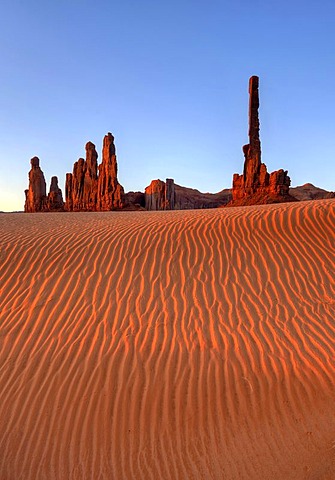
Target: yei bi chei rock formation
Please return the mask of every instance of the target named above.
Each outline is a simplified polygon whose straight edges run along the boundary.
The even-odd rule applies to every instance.
[[[52,177],[50,191],[46,196],[46,184],[44,175],[39,165],[39,159],[35,156],[31,161],[31,169],[29,173],[29,187],[25,192],[26,196],[25,211],[31,213],[39,212],[66,211],[107,211],[121,209],[125,206],[125,196],[123,187],[119,184],[117,176],[117,162],[113,135],[109,132],[103,139],[102,163],[98,166],[98,155],[92,142],[86,143],[86,159],[80,158],[74,164],[72,173],[66,173],[65,195],[66,199],[64,204],[61,190],[58,186],[58,177]]]
[[[73,172],[66,175],[66,183],[65,187],[66,197],[66,202],[65,207],[67,211],[107,211],[124,208],[124,189],[119,183],[117,177],[117,162],[113,135],[109,132],[103,139],[102,162],[98,168],[98,155],[96,151],[95,146],[91,141],[86,144],[86,160],[80,158],[74,165]]]

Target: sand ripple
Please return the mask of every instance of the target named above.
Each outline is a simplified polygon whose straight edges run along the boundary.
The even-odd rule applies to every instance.
[[[199,211],[44,214],[0,214],[0,480],[159,479],[335,479],[335,359],[335,200]]]

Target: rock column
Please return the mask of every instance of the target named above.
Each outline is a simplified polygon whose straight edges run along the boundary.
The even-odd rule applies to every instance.
[[[252,76],[249,81],[249,143],[243,147],[243,150],[245,158],[243,178],[244,187],[246,194],[254,194],[258,185],[258,177],[261,164],[261,147],[259,135],[259,116],[258,112],[259,106],[259,78],[256,76]]]
[[[290,201],[293,199],[289,195],[290,178],[287,174],[288,172],[281,169],[270,174],[267,172],[267,168],[265,164],[261,162],[261,145],[259,133],[259,129],[260,125],[259,120],[259,78],[256,76],[252,76],[249,81],[249,143],[243,146],[243,152],[245,157],[243,175],[234,174],[233,181],[232,195],[233,199],[229,204],[240,204],[267,203],[278,201]]]
[[[63,199],[62,192],[58,185],[58,180],[57,176],[53,176],[51,179],[50,191],[49,192],[47,200],[47,207],[48,211],[63,211],[64,209],[64,204]]]
[[[29,186],[27,190],[25,190],[25,198],[26,196],[24,211],[30,213],[45,211],[47,210],[46,181],[45,180],[44,175],[39,165],[39,158],[34,156],[31,160],[31,169],[29,172]]]
[[[71,211],[92,211],[96,210],[98,187],[98,177],[97,172],[98,168],[97,161],[98,155],[96,151],[95,146],[91,141],[86,144],[86,160],[79,158],[77,162],[74,163],[72,174],[68,173],[66,176],[65,195],[66,193],[66,210]]]
[[[86,210],[95,210],[96,208],[98,189],[98,162],[97,164],[98,155],[96,151],[95,146],[91,141],[86,144],[86,155],[85,170],[83,192],[83,205]]]
[[[102,156],[102,162],[99,166],[98,191],[97,198],[97,210],[106,211],[123,208],[124,202],[124,189],[119,183],[117,177],[117,162],[113,135],[109,132],[104,138]]]
[[[165,210],[174,210],[175,206],[175,189],[174,180],[172,179],[166,179],[165,190]]]

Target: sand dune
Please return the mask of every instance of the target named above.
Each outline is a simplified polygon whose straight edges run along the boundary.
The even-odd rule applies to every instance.
[[[0,480],[197,479],[335,479],[335,341],[335,199],[290,204],[197,211],[45,214],[0,214]]]

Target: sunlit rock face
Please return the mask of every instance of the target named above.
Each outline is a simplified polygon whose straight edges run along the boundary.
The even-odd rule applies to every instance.
[[[50,188],[47,200],[47,207],[48,211],[63,211],[64,209],[64,203],[63,199],[62,192],[58,185],[58,179],[55,175],[51,179],[51,181]]]
[[[102,158],[102,162],[99,166],[98,191],[97,200],[97,210],[101,211],[105,211],[117,209],[121,209],[124,205],[124,188],[119,184],[117,176],[117,162],[113,135],[109,132],[104,138],[103,143]]]
[[[145,188],[145,208],[148,210],[165,210],[166,198],[165,200],[166,187],[165,182],[158,179],[156,180],[152,180],[149,186]]]
[[[228,205],[246,205],[266,203],[271,203],[297,200],[289,195],[290,179],[288,172],[281,169],[270,174],[267,172],[267,168],[265,164],[261,162],[261,145],[259,133],[260,126],[258,108],[259,110],[259,78],[256,76],[252,76],[249,81],[249,143],[243,146],[243,152],[245,157],[243,175],[235,174],[233,175],[232,201]]]
[[[123,207],[125,203],[123,187],[119,184],[117,176],[117,160],[115,151],[114,138],[112,134],[108,133],[104,138],[102,156],[102,162],[98,167],[98,155],[96,151],[95,146],[91,141],[86,144],[86,159],[80,158],[74,165],[73,172],[66,175],[66,184],[65,188],[66,196],[66,202],[65,207],[67,211],[106,211],[124,208]]]
[[[97,202],[98,181],[98,177],[97,173],[98,167],[97,161],[98,155],[96,151],[95,146],[91,141],[86,144],[86,159],[80,158],[74,163],[73,172],[66,175],[66,182],[65,187],[66,201],[65,208],[69,211],[95,211]]]
[[[46,183],[45,181],[44,174],[39,165],[39,158],[34,156],[31,160],[31,169],[29,172],[29,185],[27,190],[25,190],[25,204],[24,211],[28,213],[33,213],[37,212],[46,211],[47,209]]]

